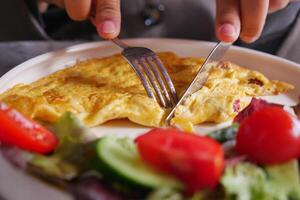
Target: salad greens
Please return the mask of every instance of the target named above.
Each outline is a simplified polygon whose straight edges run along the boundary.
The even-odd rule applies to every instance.
[[[182,193],[172,188],[167,187],[163,187],[156,190],[149,194],[146,200],[179,200],[186,200],[186,199],[182,194]]]
[[[289,199],[293,200],[300,199],[300,186],[299,167],[298,162],[297,160],[293,160],[288,163],[280,165],[272,166],[265,167],[268,177],[268,183],[269,183],[267,188],[269,191],[271,197],[273,195],[272,194],[281,200]]]
[[[49,156],[39,155],[35,155],[30,164],[45,174],[51,176],[63,179],[69,180],[77,176],[83,169],[86,166],[88,157],[87,158],[88,150],[87,145],[84,145],[84,136],[89,130],[81,124],[79,120],[75,118],[73,114],[69,113],[65,113],[60,119],[55,126],[55,133],[59,140],[59,144],[57,148],[53,154]]]
[[[300,200],[300,184],[298,162],[296,159],[280,165],[262,167],[246,162],[242,162],[236,165],[228,166],[226,168],[223,176],[221,180],[221,187],[219,187],[217,191],[202,191],[195,194],[191,197],[184,197],[179,191],[166,187],[161,188],[151,193],[147,198],[147,200],[154,200],[158,199],[163,200],[213,200],[221,199],[230,200]]]
[[[68,181],[76,178],[80,178],[82,173],[92,170],[98,170],[103,176],[97,178],[101,184],[111,181],[113,178],[113,184],[119,186],[118,192],[123,193],[122,188],[126,186],[126,192],[135,192],[131,187],[127,188],[128,185],[124,184],[124,178],[126,183],[133,183],[142,187],[150,188],[150,194],[143,193],[145,200],[194,200],[215,199],[238,200],[300,200],[300,181],[298,161],[294,160],[279,165],[265,166],[261,166],[245,161],[240,161],[233,165],[226,166],[218,187],[216,191],[211,191],[207,190],[198,192],[190,197],[186,197],[182,192],[182,188],[181,183],[174,181],[172,177],[159,173],[151,168],[139,158],[139,154],[133,139],[129,138],[125,138],[105,137],[97,140],[93,145],[85,143],[85,136],[89,130],[85,127],[70,113],[65,113],[55,125],[54,129],[59,142],[57,149],[50,155],[33,155],[29,165],[34,168],[39,170],[44,175],[57,178]],[[236,123],[226,128],[209,133],[208,136],[222,143],[235,140],[239,124]],[[96,158],[98,162],[94,162]]]
[[[239,126],[239,124],[237,123],[233,123],[233,124],[227,127],[217,130],[214,131],[207,134],[207,136],[221,143],[225,143],[226,141],[233,140],[235,139]]]
[[[165,187],[161,188],[160,188],[154,191],[147,196],[146,200],[213,200],[220,200],[220,198],[217,193],[218,192],[204,191],[198,192],[193,195],[189,197],[183,195],[182,192],[177,191],[179,190],[174,190],[173,188]]]
[[[231,200],[293,200],[300,199],[300,194],[299,173],[298,164],[296,160],[294,160],[287,163],[279,165],[270,166],[265,168],[249,163],[244,162],[237,165],[231,166],[227,166],[225,170],[224,174],[221,180],[221,183],[224,188],[226,196],[226,199]]]

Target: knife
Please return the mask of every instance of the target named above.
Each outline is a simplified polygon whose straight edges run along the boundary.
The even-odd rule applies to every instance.
[[[167,124],[169,125],[175,111],[178,107],[180,105],[185,101],[185,99],[203,87],[209,75],[210,70],[213,66],[208,64],[213,61],[217,61],[221,60],[231,45],[231,43],[229,43],[219,42],[213,49],[208,56],[189,86],[185,91],[184,93],[175,106],[168,115],[166,119]]]

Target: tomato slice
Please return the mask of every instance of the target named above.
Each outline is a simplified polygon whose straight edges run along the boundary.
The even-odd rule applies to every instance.
[[[185,183],[188,193],[193,193],[205,188],[213,189],[218,184],[224,165],[224,154],[221,145],[212,139],[207,137],[194,135],[194,134],[182,132],[175,129],[154,129],[149,132],[136,138],[136,143],[140,154],[143,160],[144,160],[155,168],[163,172],[173,175]]]
[[[8,107],[4,104],[0,102],[0,141],[6,144],[15,145],[23,149],[35,152],[45,154],[43,153],[48,153],[54,150],[58,142],[54,134],[49,131],[34,121],[27,118],[20,113],[15,110]]]
[[[237,134],[236,149],[238,153],[247,155],[248,159],[254,162],[261,164],[275,164],[285,162],[292,159],[297,158],[299,154],[300,144],[300,125],[299,121],[281,108],[272,106],[273,107],[267,107],[253,113],[242,122],[239,129]]]

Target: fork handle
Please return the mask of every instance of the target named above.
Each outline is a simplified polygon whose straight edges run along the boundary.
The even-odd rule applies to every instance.
[[[118,46],[123,49],[126,49],[130,47],[118,38],[116,38],[111,40],[113,42]]]

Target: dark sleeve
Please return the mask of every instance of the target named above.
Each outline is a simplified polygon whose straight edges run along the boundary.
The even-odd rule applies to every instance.
[[[31,14],[30,10],[35,10],[33,2],[29,2],[32,4],[25,4],[30,1],[18,0],[6,0],[1,2],[0,11],[0,25],[1,29],[0,34],[0,41],[5,41],[28,40],[42,40],[47,39],[47,36],[32,13]]]
[[[250,44],[245,43],[239,40],[235,43],[237,45],[253,49],[262,51],[273,54],[276,54],[286,39],[293,28],[296,22],[300,12],[300,2],[293,2],[295,3],[290,3],[287,7],[277,12],[268,15],[261,37],[255,42]]]

